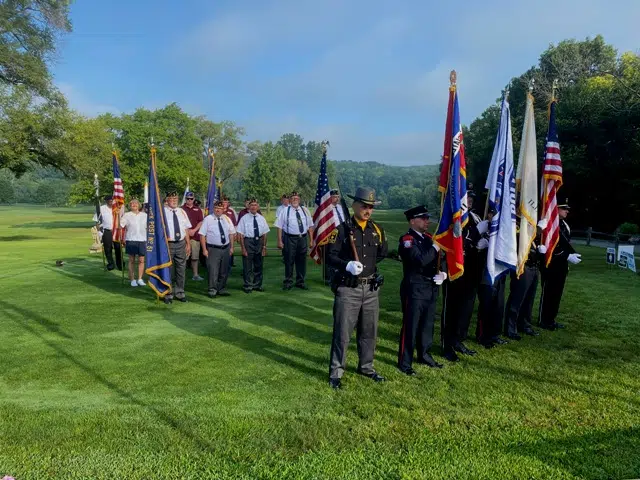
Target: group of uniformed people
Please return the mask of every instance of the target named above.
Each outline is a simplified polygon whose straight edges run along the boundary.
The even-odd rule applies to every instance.
[[[431,219],[426,206],[419,205],[404,212],[410,228],[398,241],[398,254],[403,266],[400,294],[403,320],[399,338],[398,369],[409,376],[417,375],[412,365],[417,351],[417,363],[434,368],[443,368],[432,356],[436,307],[440,286],[444,287],[441,318],[441,344],[443,357],[452,363],[459,360],[458,354],[475,355],[475,351],[465,346],[476,297],[479,301],[476,341],[488,349],[508,342],[501,334],[511,340],[521,340],[521,334],[538,335],[532,325],[532,309],[540,271],[542,283],[538,325],[551,331],[564,327],[556,321],[569,263],[580,263],[580,255],[576,254],[570,243],[570,230],[565,220],[570,208],[567,203],[559,205],[560,237],[549,266],[545,266],[543,260],[546,249],[536,241],[531,244],[529,257],[521,274],[511,273],[510,293],[505,307],[504,297],[506,276],[499,277],[492,285],[486,271],[486,255],[488,244],[488,226],[494,213],[490,209],[483,221],[473,208],[474,192],[468,191],[469,221],[463,230],[465,274],[452,282],[445,271],[440,249],[427,231]],[[358,373],[378,382],[386,381],[373,366],[379,313],[379,289],[385,282],[376,265],[388,255],[388,242],[383,228],[371,219],[374,207],[380,204],[373,189],[360,186],[352,197],[352,217],[341,207],[339,191],[331,190],[336,228],[323,251],[325,274],[335,296],[333,310],[333,331],[330,353],[329,383],[332,388],[340,388],[346,365],[348,346],[353,330],[357,330]],[[197,269],[200,253],[205,257],[208,271],[208,295],[213,298],[230,295],[225,286],[233,260],[234,243],[239,243],[243,261],[243,292],[263,291],[263,258],[267,253],[267,234],[270,230],[255,198],[249,198],[237,216],[226,197],[215,203],[213,212],[205,217],[192,191],[186,194],[186,203],[179,208],[177,190],[167,190],[164,209],[171,260],[172,293],[163,298],[166,303],[187,301],[184,289],[187,258],[192,258],[193,280],[200,280]],[[276,211],[277,245],[281,250],[285,267],[283,290],[291,290],[293,286],[306,290],[306,259],[313,231],[313,219],[307,208],[301,205],[298,193],[282,196],[282,203]],[[105,250],[109,247],[111,236],[103,235]],[[101,217],[110,218],[108,203]]]

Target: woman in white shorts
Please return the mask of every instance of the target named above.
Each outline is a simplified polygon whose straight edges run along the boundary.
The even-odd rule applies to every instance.
[[[128,270],[130,283],[132,287],[142,286],[146,284],[142,279],[144,271],[146,246],[147,213],[140,211],[140,204],[138,200],[134,198],[129,202],[130,211],[125,213],[121,221],[121,225],[125,228],[125,251],[129,255]],[[137,281],[134,275],[134,265],[136,262],[138,266],[138,270]]]

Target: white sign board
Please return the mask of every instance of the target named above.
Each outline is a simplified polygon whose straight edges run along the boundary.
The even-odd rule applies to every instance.
[[[618,248],[618,265],[622,268],[627,268],[636,273],[635,259],[634,254],[634,245],[620,245]]]
[[[616,251],[614,247],[607,247],[606,256],[606,263],[608,264],[615,265],[616,261]]]

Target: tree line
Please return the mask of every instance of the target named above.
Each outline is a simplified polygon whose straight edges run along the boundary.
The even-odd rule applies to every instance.
[[[514,151],[517,157],[524,118],[526,96],[530,81],[534,79],[537,141],[540,172],[548,123],[548,105],[554,79],[558,80],[557,124],[563,165],[563,186],[558,194],[561,200],[568,198],[571,208],[572,225],[583,228],[590,227],[609,232],[626,222],[640,225],[640,201],[637,193],[640,189],[640,55],[628,52],[619,56],[614,46],[606,44],[602,36],[582,41],[566,40],[551,46],[542,53],[537,64],[509,82],[509,96],[514,136]],[[500,116],[499,98],[490,106],[463,131],[468,164],[468,177],[478,186],[484,184],[491,158]]]

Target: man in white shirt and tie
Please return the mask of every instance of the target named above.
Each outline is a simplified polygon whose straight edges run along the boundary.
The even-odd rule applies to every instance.
[[[163,297],[164,303],[171,303],[174,297],[181,302],[186,302],[184,287],[185,287],[185,275],[187,258],[190,256],[190,241],[188,229],[192,228],[191,222],[183,209],[178,206],[178,194],[177,189],[169,189],[166,195],[166,202],[164,207],[164,211],[167,228],[167,237],[169,245],[169,251],[172,262],[171,270],[172,286],[172,293]]]
[[[233,255],[234,248],[233,247],[236,231],[232,222],[227,216],[223,214],[224,209],[224,205],[222,201],[216,201],[214,204],[214,209],[213,213],[204,218],[199,232],[202,252],[207,259],[208,279],[208,293],[209,297],[214,298],[217,296],[226,296],[230,295],[226,290],[226,285],[229,268],[229,257]]]
[[[290,202],[289,195],[285,193],[281,197],[281,205],[278,206],[276,210],[276,219],[277,219],[282,211],[288,207]]]
[[[94,213],[93,220],[98,223],[102,236],[103,249],[107,260],[107,265],[106,267],[109,271],[114,269],[113,249],[115,248],[116,260],[116,265],[118,270],[122,270],[121,247],[119,243],[113,243],[113,212],[112,208],[113,202],[112,195],[104,196],[105,204],[100,206],[100,215],[99,217]]]
[[[340,195],[339,190],[335,189],[330,191],[331,199],[334,210],[334,219],[336,228],[345,221],[346,217],[342,207],[340,203]]]
[[[249,213],[243,216],[238,223],[237,230],[242,251],[243,261],[243,271],[244,285],[243,289],[245,293],[250,293],[255,290],[260,292],[264,291],[262,286],[263,274],[263,258],[266,254],[267,250],[267,234],[270,230],[266,220],[263,216],[258,213],[259,205],[255,198],[251,198],[249,202]]]
[[[313,220],[308,210],[300,205],[300,198],[298,192],[292,192],[290,196],[290,205],[282,210],[275,223],[278,239],[278,248],[283,249],[285,268],[285,278],[283,284],[283,290],[290,290],[293,285],[293,269],[295,264],[296,274],[295,287],[306,290],[309,288],[305,284],[307,252],[310,247],[313,228]]]

